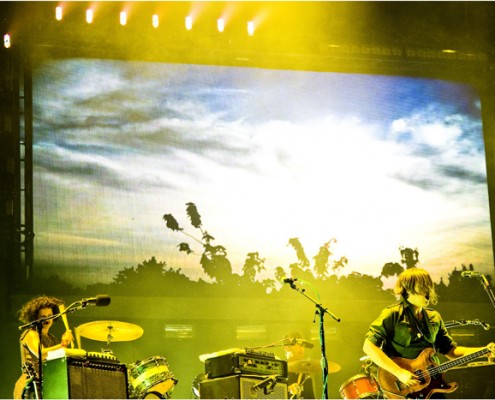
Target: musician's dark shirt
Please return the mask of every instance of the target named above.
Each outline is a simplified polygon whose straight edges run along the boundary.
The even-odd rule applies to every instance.
[[[385,353],[391,357],[399,357],[411,359],[416,358],[426,347],[433,347],[440,353],[445,354],[449,352],[456,344],[448,332],[442,319],[440,314],[434,310],[429,308],[423,309],[423,319],[419,321],[415,318],[411,309],[406,302],[400,302],[384,309],[380,314],[376,320],[372,322],[366,336],[375,345],[382,348]]]

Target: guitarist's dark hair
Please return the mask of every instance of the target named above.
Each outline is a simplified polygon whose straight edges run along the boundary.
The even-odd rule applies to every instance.
[[[416,294],[423,294],[429,299],[431,304],[437,304],[438,300],[438,297],[435,291],[434,284],[430,275],[426,270],[414,267],[404,270],[399,276],[394,288],[394,293],[405,301],[407,298],[408,292]]]

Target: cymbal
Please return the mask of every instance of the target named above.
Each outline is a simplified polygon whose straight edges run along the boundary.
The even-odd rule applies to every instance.
[[[288,361],[288,371],[291,372],[306,374],[322,374],[322,368],[319,360],[299,360],[295,361]],[[328,373],[335,373],[341,370],[341,366],[340,365],[332,361],[328,361]]]
[[[143,328],[135,324],[117,321],[93,321],[78,326],[76,329],[77,334],[86,338],[98,341],[103,341],[108,343],[112,342],[131,341],[140,338],[144,333]]]
[[[237,353],[238,354],[245,354],[247,350],[240,348],[230,348],[232,349],[221,350],[213,353],[200,355],[199,358],[201,362],[205,362],[208,359],[225,355]]]

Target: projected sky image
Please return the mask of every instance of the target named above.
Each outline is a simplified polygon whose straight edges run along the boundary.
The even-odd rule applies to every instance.
[[[288,239],[298,237],[311,260],[321,245],[335,237],[334,257],[347,256],[349,264],[341,273],[358,272],[378,276],[386,262],[400,262],[399,246],[418,248],[421,266],[429,270],[436,280],[460,265],[473,263],[476,269],[489,274],[493,269],[485,158],[479,97],[471,86],[437,80],[369,75],[100,60],[72,59],[45,62],[34,73],[34,169],[35,263],[51,263],[60,275],[81,283],[111,280],[118,270],[134,267],[153,256],[194,279],[207,279],[198,263],[202,248],[180,233],[168,230],[161,216],[171,212],[187,232],[200,238],[200,232],[189,225],[185,209],[188,202],[196,203],[205,228],[227,251],[235,273],[240,273],[247,253],[258,252],[265,260],[266,276],[272,276],[277,265],[286,268],[297,259]],[[177,245],[186,240],[197,253],[189,255],[179,253]]]

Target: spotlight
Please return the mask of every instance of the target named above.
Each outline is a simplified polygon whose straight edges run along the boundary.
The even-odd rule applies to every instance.
[[[217,28],[219,32],[223,32],[225,27],[225,23],[223,19],[224,18],[220,18],[218,19],[217,20]]]
[[[185,26],[187,30],[191,30],[192,28],[193,23],[192,18],[191,16],[187,16],[185,19]]]
[[[248,21],[247,24],[247,31],[249,36],[253,36],[254,34],[255,29],[254,22],[252,21]]]
[[[86,21],[89,25],[90,24],[93,22],[93,10],[91,9],[87,9],[86,12]]]
[[[125,11],[121,11],[123,12],[120,12],[120,24],[123,26],[125,26],[127,22],[127,15]]]
[[[55,10],[55,17],[57,21],[61,21],[62,19],[62,8],[61,6],[57,6]]]
[[[156,28],[159,26],[159,18],[157,14],[154,14],[152,17],[152,25],[155,29]]]
[[[11,38],[9,34],[5,34],[4,37],[4,47],[8,49],[9,48],[11,47]]]

